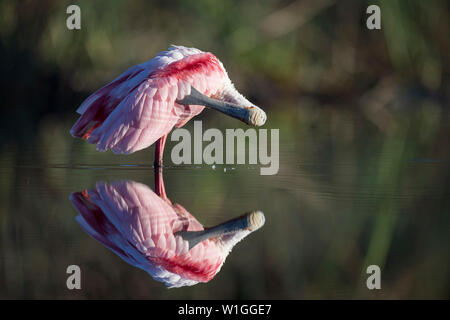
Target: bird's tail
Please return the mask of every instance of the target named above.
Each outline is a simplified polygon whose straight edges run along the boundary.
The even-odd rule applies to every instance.
[[[127,95],[131,88],[124,84],[130,77],[134,77],[142,71],[141,69],[130,68],[117,78],[110,83],[101,88],[88,97],[80,106],[77,111],[81,116],[73,126],[70,132],[74,137],[78,137],[87,140],[89,139],[93,130],[100,126],[111,113],[118,105],[123,98]],[[96,143],[95,141],[91,141],[92,143]]]
[[[88,140],[91,135],[92,131],[101,125],[111,112],[113,108],[105,101],[104,97],[100,96],[92,100],[90,96],[77,111],[80,110],[83,112],[70,131],[72,136]],[[81,107],[86,104],[83,110]]]
[[[89,235],[107,247],[113,250],[120,256],[127,256],[125,252],[113,241],[110,238],[119,233],[114,226],[105,215],[101,208],[92,202],[88,191],[85,190],[81,192],[75,192],[71,194],[70,199],[73,204],[79,213],[76,220]]]

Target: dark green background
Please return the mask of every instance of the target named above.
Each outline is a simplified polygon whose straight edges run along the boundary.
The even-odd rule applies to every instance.
[[[449,186],[450,182],[449,125],[450,80],[449,73],[449,1],[344,1],[322,0],[294,1],[10,1],[0,1],[1,112],[0,117],[0,298],[181,298],[285,298],[289,299],[310,298],[449,298]],[[96,147],[70,137],[69,130],[77,117],[75,110],[89,94],[131,66],[148,60],[171,44],[192,46],[218,55],[239,90],[268,113],[266,128],[280,128],[280,170],[277,176],[260,176],[256,166],[170,167],[171,141],[166,148],[165,186],[172,201],[180,203],[206,225],[214,225],[249,210],[260,209],[266,214],[266,225],[236,246],[218,275],[209,283],[170,291],[142,271],[131,266],[86,235],[75,222],[76,212],[68,198],[71,192],[94,187],[96,181],[129,179],[146,183],[153,188],[153,147],[125,157],[95,152]],[[205,128],[246,128],[239,122],[208,110],[199,116]],[[66,266],[77,263],[82,269],[82,291],[66,290]],[[365,269],[372,263],[382,268],[382,290],[367,291]],[[382,29],[371,31],[365,27],[367,5],[379,4],[382,16]],[[71,31],[66,28],[66,7],[72,3],[81,6],[81,31]],[[185,127],[192,131],[192,121]],[[124,168],[123,163],[137,166]]]

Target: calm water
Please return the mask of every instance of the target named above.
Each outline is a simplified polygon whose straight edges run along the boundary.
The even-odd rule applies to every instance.
[[[439,108],[396,113],[389,128],[381,128],[360,115],[327,107],[315,112],[312,108],[293,113],[269,111],[268,128],[280,128],[280,170],[276,176],[260,176],[258,165],[174,166],[170,161],[170,151],[175,143],[169,142],[165,150],[166,166],[163,173],[168,197],[172,202],[180,204],[205,226],[213,226],[252,210],[264,211],[266,224],[237,244],[227,258],[221,270],[210,282],[170,290],[145,272],[129,264],[88,235],[75,220],[77,212],[69,199],[71,193],[95,188],[96,182],[135,181],[154,189],[153,147],[129,156],[119,156],[108,153],[98,153],[93,146],[71,138],[68,131],[76,116],[60,119],[50,116],[42,120],[38,131],[27,143],[4,145],[0,151],[0,298],[58,298],[63,299],[96,298],[194,299],[275,298],[299,299],[308,298],[449,298],[449,251],[449,188],[450,180],[448,144],[449,133],[448,118]],[[66,267],[73,264],[80,266],[82,274],[81,290],[67,290],[66,285]],[[366,267],[373,264],[380,265],[382,274],[381,290],[366,289]],[[222,129],[236,127],[236,122],[208,114],[203,119],[203,128],[214,127]],[[185,127],[192,132],[194,126],[190,123]]]

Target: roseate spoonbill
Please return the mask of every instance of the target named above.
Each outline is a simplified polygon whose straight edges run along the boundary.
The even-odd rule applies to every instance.
[[[96,189],[72,193],[70,198],[80,215],[75,218],[88,234],[114,252],[128,263],[146,271],[155,279],[164,283],[169,287],[177,287],[194,285],[200,282],[208,282],[219,272],[227,256],[235,244],[264,224],[265,219],[263,213],[257,210],[211,228],[206,229],[184,208],[178,204],[173,204],[165,197],[164,184],[158,186],[157,190],[164,193],[160,196],[156,195],[152,190],[145,185],[132,181],[122,181],[109,184],[97,182]]]
[[[181,46],[172,46],[166,51],[160,52],[157,56],[147,62],[130,68],[117,78],[88,97],[76,111],[81,115],[70,131],[73,136],[82,138],[96,145],[97,150],[102,151],[111,150],[115,153],[128,154],[148,147],[157,141],[155,156],[155,166],[162,165],[163,150],[167,136],[174,126],[178,128],[182,126],[206,107],[212,108],[251,125],[260,126],[265,123],[266,115],[263,110],[253,104],[237,91],[228,76],[223,64],[211,53]]]

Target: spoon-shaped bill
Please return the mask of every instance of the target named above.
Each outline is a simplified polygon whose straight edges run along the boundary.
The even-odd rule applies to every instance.
[[[247,230],[247,231],[252,232],[262,227],[265,222],[265,218],[264,214],[260,211],[253,211],[213,227],[200,231],[179,231],[174,235],[180,235],[183,239],[189,243],[189,250],[199,243],[205,240],[213,238],[219,238],[225,235]]]
[[[265,123],[266,119],[266,115],[264,111],[259,108],[255,106],[239,106],[239,105],[211,98],[201,93],[193,87],[191,85],[191,93],[180,100],[175,101],[179,104],[186,105],[202,105],[216,110],[234,118],[241,120],[247,124],[257,126],[261,126]]]

